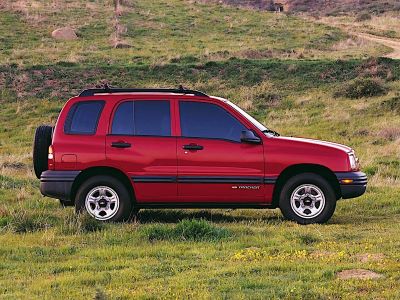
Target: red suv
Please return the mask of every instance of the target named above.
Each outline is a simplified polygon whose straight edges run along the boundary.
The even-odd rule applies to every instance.
[[[59,199],[63,205],[75,205],[77,212],[85,211],[94,218],[104,221],[126,221],[141,208],[275,208],[279,207],[286,218],[302,224],[327,222],[334,213],[337,199],[361,196],[366,190],[367,176],[359,171],[358,159],[351,148],[339,144],[302,138],[284,137],[266,127],[234,104],[225,99],[206,95],[202,92],[184,89],[117,89],[106,87],[102,89],[88,89],[67,102],[61,112],[55,127],[41,126],[35,131],[34,162],[35,172],[41,182],[40,189],[43,195]]]

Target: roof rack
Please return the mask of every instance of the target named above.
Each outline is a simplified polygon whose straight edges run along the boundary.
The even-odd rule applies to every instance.
[[[135,93],[133,92],[142,93],[169,93],[192,94],[198,96],[209,97],[208,95],[202,92],[194,90],[187,89],[180,85],[178,89],[162,88],[117,88],[111,87],[106,84],[103,88],[86,89],[79,94],[80,97],[92,96],[96,94],[100,94],[109,93],[111,94],[116,93]]]

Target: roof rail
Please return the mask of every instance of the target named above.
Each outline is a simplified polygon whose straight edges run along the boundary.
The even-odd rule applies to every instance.
[[[98,94],[111,93],[109,94],[118,93],[132,93],[136,92],[141,93],[173,93],[188,94],[192,94],[196,96],[209,97],[208,95],[202,92],[194,90],[187,89],[180,85],[178,89],[162,88],[118,88],[110,87],[106,84],[103,88],[99,88],[87,89],[83,91],[79,94],[80,97],[91,96]]]

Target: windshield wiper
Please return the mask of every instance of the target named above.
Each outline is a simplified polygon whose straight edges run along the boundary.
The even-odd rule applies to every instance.
[[[266,133],[268,133],[273,135],[274,136],[279,136],[281,135],[277,132],[273,130],[269,129],[266,129],[261,132]]]

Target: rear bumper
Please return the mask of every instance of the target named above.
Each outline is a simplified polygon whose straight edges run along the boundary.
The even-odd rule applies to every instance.
[[[73,183],[75,179],[81,171],[56,171],[48,170],[43,172],[40,179],[40,190],[43,195],[53,198],[60,199],[66,201],[70,200],[71,191]]]
[[[346,199],[358,197],[364,194],[366,190],[367,184],[367,177],[365,173],[361,172],[344,172],[342,173],[335,173],[340,185],[341,193],[343,199]]]

